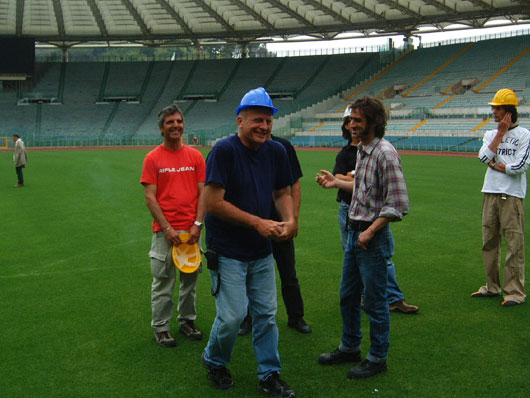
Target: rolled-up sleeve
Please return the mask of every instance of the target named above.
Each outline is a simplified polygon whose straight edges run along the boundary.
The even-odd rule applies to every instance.
[[[383,186],[383,206],[378,217],[384,217],[389,219],[392,221],[400,221],[409,211],[409,200],[408,191],[398,155],[395,153],[387,152],[382,160],[383,172],[382,174],[383,178],[382,188]]]

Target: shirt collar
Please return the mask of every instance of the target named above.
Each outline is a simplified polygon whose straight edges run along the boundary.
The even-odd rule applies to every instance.
[[[378,144],[381,140],[381,138],[377,137],[375,137],[369,144],[365,146],[361,143],[359,144],[360,150],[364,152],[368,155],[370,155],[374,149]]]

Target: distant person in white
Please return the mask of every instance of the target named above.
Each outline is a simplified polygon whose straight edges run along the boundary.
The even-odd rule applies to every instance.
[[[13,158],[15,165],[18,182],[14,187],[24,187],[24,178],[22,169],[26,167],[27,161],[27,154],[26,149],[24,143],[20,138],[19,134],[14,134],[13,139],[15,146],[14,145],[15,150]]]
[[[483,203],[482,225],[483,243],[482,251],[486,274],[486,285],[481,287],[477,292],[472,293],[472,297],[495,297],[501,295],[500,275],[499,277],[501,254],[501,237],[504,236],[507,244],[507,249],[502,290],[504,298],[501,305],[506,308],[523,303],[526,297],[524,284],[525,280],[524,231],[525,198],[527,187],[526,171],[530,164],[530,131],[516,124],[518,116],[517,111],[518,100],[513,90],[501,88],[490,103],[494,118],[498,125],[497,129],[487,131],[484,136],[483,143],[478,155],[481,162],[488,165],[482,190],[484,194]]]

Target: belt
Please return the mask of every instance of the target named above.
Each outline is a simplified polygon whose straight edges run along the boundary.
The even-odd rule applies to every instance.
[[[348,220],[348,223],[351,229],[355,231],[360,231],[360,232],[364,231],[369,228],[372,224],[372,222],[368,221],[364,221]]]
[[[507,200],[508,196],[509,197],[511,196],[504,193],[487,193],[488,195],[499,196],[502,198],[500,199]]]

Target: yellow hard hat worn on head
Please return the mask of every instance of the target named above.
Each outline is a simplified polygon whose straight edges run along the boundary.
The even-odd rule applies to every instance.
[[[501,89],[497,91],[492,101],[488,103],[489,105],[496,106],[509,105],[518,106],[518,100],[516,95],[514,91],[510,89],[504,88],[506,89]]]
[[[188,273],[192,273],[196,271],[199,267],[201,263],[201,254],[200,249],[197,243],[190,245],[186,243],[189,239],[189,233],[185,232],[179,234],[179,237],[182,243],[178,246],[173,246],[172,251],[172,255],[173,261],[175,265],[181,272]]]

